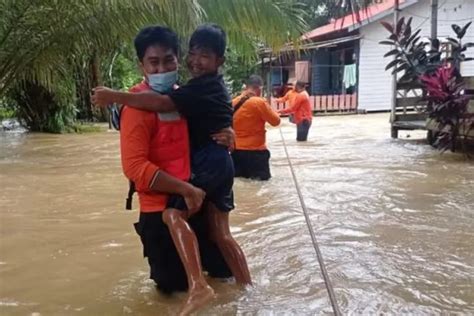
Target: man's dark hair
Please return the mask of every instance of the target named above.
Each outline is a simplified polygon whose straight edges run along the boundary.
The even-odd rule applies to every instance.
[[[149,26],[141,30],[135,38],[134,43],[135,48],[138,59],[141,61],[143,60],[145,53],[148,47],[156,45],[172,49],[174,54],[178,55],[179,42],[177,34],[168,27],[160,26]]]
[[[260,87],[264,85],[263,80],[259,75],[254,75],[256,74],[252,75],[247,79],[246,85],[249,86],[258,86]]]
[[[307,84],[301,81],[297,81],[295,85],[296,87],[300,89],[304,89],[306,85]]]
[[[227,37],[225,31],[221,27],[216,24],[210,23],[198,26],[191,36],[189,44],[189,49],[197,48],[201,48],[208,49],[214,52],[219,57],[223,57],[225,53],[226,47]]]

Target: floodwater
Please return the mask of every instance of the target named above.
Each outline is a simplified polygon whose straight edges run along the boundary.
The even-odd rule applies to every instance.
[[[474,314],[474,165],[461,155],[448,153],[441,155],[422,141],[423,133],[404,133],[399,140],[391,140],[387,114],[315,118],[308,143],[295,143],[295,126],[284,123],[283,132],[340,307],[343,314]],[[137,218],[137,213],[123,210],[128,183],[121,174],[117,132],[96,134],[58,135],[3,133],[0,138],[0,315],[174,315],[185,294],[167,298],[157,293],[148,278],[148,268],[141,255],[141,245],[131,225]],[[219,297],[200,315],[310,315],[331,314],[332,310],[291,176],[278,129],[270,129],[268,136],[272,157],[273,178],[267,183],[237,180],[235,186],[237,208],[231,215],[232,230],[246,253],[255,286],[239,290],[234,284],[211,281]]]

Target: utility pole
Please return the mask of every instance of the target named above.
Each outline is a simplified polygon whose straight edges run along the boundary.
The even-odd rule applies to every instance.
[[[431,39],[433,40],[437,39],[437,34],[438,14],[438,0],[431,0]]]
[[[393,126],[394,121],[395,121],[397,93],[397,78],[396,71],[392,76],[392,104],[391,115],[390,120]],[[394,18],[393,22],[394,28],[395,28],[398,22],[399,14],[399,0],[394,0],[394,8],[393,10],[394,14]],[[397,130],[392,127],[391,135],[393,139],[398,137],[398,130]]]

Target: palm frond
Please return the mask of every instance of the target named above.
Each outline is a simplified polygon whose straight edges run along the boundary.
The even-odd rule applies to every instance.
[[[254,55],[256,44],[263,44],[274,49],[280,48],[285,44],[291,41],[298,41],[302,33],[308,30],[308,26],[305,19],[306,16],[305,7],[296,1],[288,0],[284,1],[266,0],[198,0],[206,14],[204,20],[214,22],[224,27],[229,37],[229,41],[230,45],[238,50],[240,54],[247,55]]]
[[[59,76],[64,68],[64,62],[72,62],[73,57],[93,52],[105,53],[118,46],[123,41],[129,42],[141,27],[152,24],[161,24],[170,26],[180,34],[187,34],[198,24],[203,15],[202,9],[196,1],[178,0],[145,0],[139,1],[117,0],[92,0],[72,1],[38,0],[34,1],[24,0],[1,0],[0,5],[1,14],[0,21],[2,26],[0,30],[0,93],[6,89],[15,79],[30,78],[39,79],[46,87],[55,84],[49,80],[53,77],[48,73],[58,71]],[[46,72],[33,74],[31,72]]]

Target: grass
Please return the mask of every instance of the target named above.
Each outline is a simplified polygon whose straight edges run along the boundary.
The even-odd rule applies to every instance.
[[[15,118],[16,114],[14,110],[13,109],[5,108],[0,106],[0,121],[5,120],[3,119],[8,119]]]
[[[71,133],[85,134],[86,133],[97,133],[106,131],[107,127],[103,124],[86,123],[78,122],[73,125],[69,127],[68,127],[66,132]]]

